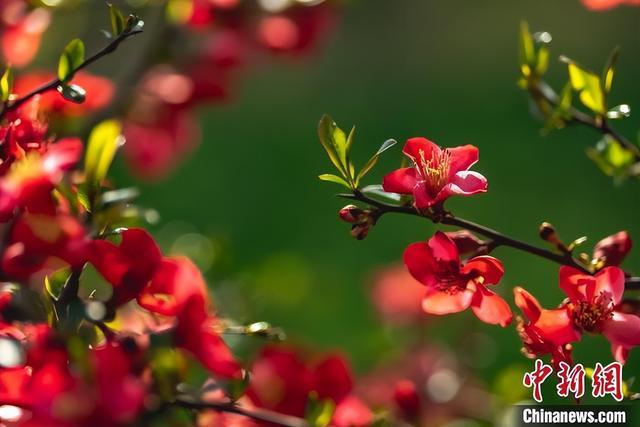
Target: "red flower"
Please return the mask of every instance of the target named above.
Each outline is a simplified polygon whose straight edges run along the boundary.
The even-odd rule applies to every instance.
[[[468,260],[465,264],[461,264],[458,250],[454,242],[445,234],[438,231],[428,242],[413,243],[406,248],[404,255],[404,261],[410,273],[428,289],[422,303],[423,310],[428,313],[440,315],[459,312],[471,307],[476,316],[484,322],[506,326],[512,321],[512,314],[508,304],[499,296],[485,286],[489,284],[498,284],[504,272],[501,262],[495,258],[488,256],[479,256]]]
[[[178,346],[194,354],[206,368],[216,375],[227,378],[240,378],[241,371],[231,352],[217,332],[217,319],[209,313],[210,305],[205,281],[196,266],[186,258],[164,258],[150,235],[143,229],[129,229],[122,233],[122,243],[116,245],[108,241],[94,241],[91,262],[107,281],[113,285],[114,292],[110,303],[119,306],[135,298],[140,306],[154,313],[177,318],[177,322],[174,334],[174,340]]]
[[[337,427],[349,427],[369,425],[373,417],[370,409],[352,394],[353,382],[352,375],[346,361],[340,355],[329,355],[314,363],[308,363],[301,358],[296,351],[280,347],[271,346],[264,349],[253,365],[251,383],[247,395],[256,406],[292,416],[304,417],[310,395],[314,393],[316,398],[322,401],[329,400],[337,405],[330,425]]]
[[[443,149],[434,143],[424,138],[419,137],[408,139],[402,152],[413,162],[412,167],[398,169],[384,177],[383,185],[384,191],[403,194],[413,194],[415,207],[420,210],[429,208],[443,202],[452,195],[460,195],[467,196],[487,191],[487,182],[484,176],[476,172],[468,171],[470,167],[478,161],[478,149],[471,145]]]
[[[564,266],[560,268],[560,286],[570,299],[569,307],[574,325],[584,331],[594,333],[601,333],[610,341],[614,358],[622,364],[626,361],[630,349],[640,344],[640,316],[622,312],[619,306],[622,300],[625,284],[625,276],[623,271],[617,267],[606,267],[593,276],[581,272],[572,267]]]
[[[50,21],[50,14],[45,8],[38,8],[28,11],[28,6],[24,0],[4,0],[0,6],[0,16],[2,20],[2,31],[0,37],[2,55],[5,63],[9,64],[14,67],[22,67],[30,63],[36,55],[41,43],[42,35],[49,25]]]
[[[39,96],[40,108],[44,111],[53,113],[62,116],[82,117],[102,109],[108,105],[111,101],[115,92],[115,87],[111,80],[107,78],[91,74],[85,71],[81,71],[75,74],[72,83],[81,87],[86,91],[86,97],[84,102],[79,104],[66,100],[62,95],[55,91],[49,91]],[[56,76],[47,72],[34,72],[34,73],[23,75],[17,78],[14,85],[13,92],[19,97],[24,95],[39,86],[52,80]]]
[[[527,319],[527,323],[519,318],[518,331],[524,344],[524,353],[531,358],[545,354],[550,354],[554,365],[559,366],[559,362],[564,361],[572,365],[570,343],[580,339],[580,334],[573,325],[570,309],[566,306],[550,310],[542,308],[537,299],[519,286],[514,289],[515,302]]]
[[[589,9],[599,11],[613,8],[618,6],[623,5],[635,6],[640,5],[640,0],[582,0],[583,4]]]
[[[400,265],[385,268],[375,273],[374,285],[371,291],[371,298],[375,307],[383,319],[392,324],[405,325],[424,320],[425,316],[420,301],[424,295],[424,287],[421,283],[414,279],[404,266]]]
[[[76,138],[67,138],[46,146],[46,151],[42,154],[33,151],[26,154],[22,159],[13,162],[6,175],[0,178],[0,219],[8,219],[16,208],[25,207],[30,213],[39,213],[51,215],[55,214],[55,206],[51,193],[54,188],[62,179],[64,172],[73,168],[80,158],[82,153],[82,142]]]
[[[594,260],[602,262],[603,266],[619,266],[630,251],[632,247],[632,242],[629,234],[625,231],[621,231],[617,233],[601,240],[595,245],[593,255]]]
[[[90,244],[83,226],[74,217],[64,214],[49,215],[28,213],[21,216],[12,227],[10,234],[10,243],[3,255],[2,262],[2,269],[4,273],[16,278],[25,278],[45,267],[47,262],[54,259],[61,260],[72,267],[78,267],[84,264],[89,256]]]

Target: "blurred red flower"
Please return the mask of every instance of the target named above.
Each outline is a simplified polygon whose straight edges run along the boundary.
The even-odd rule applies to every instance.
[[[640,0],[582,0],[582,3],[588,8],[592,10],[599,11],[613,8],[618,6],[623,5],[635,6],[640,5]]]
[[[467,196],[487,191],[487,182],[484,176],[476,172],[468,171],[470,167],[478,161],[478,149],[471,145],[443,149],[425,138],[418,137],[407,140],[403,152],[413,163],[412,167],[402,168],[394,171],[384,177],[383,184],[384,191],[402,194],[412,194],[414,198],[414,206],[419,210],[426,209],[443,202],[452,195],[460,195]]]
[[[3,0],[0,4],[0,42],[1,50],[4,62],[13,67],[22,67],[29,64],[33,60],[37,53],[40,46],[43,33],[48,28],[50,21],[50,14],[46,9],[42,8],[29,9],[27,3],[23,0]]]
[[[487,323],[506,326],[512,321],[512,314],[507,302],[484,285],[498,284],[505,270],[500,261],[490,256],[480,256],[472,258],[461,264],[458,249],[453,241],[444,233],[438,232],[426,242],[413,243],[406,248],[404,255],[404,262],[413,277],[426,286],[426,294],[422,301],[422,308],[426,313],[441,315],[459,312],[470,307],[479,319]]]
[[[302,359],[296,350],[280,347],[265,347],[253,365],[251,382],[246,394],[255,406],[303,418],[311,395],[320,401],[329,400],[336,404],[331,425],[335,427],[356,427],[369,425],[373,418],[372,412],[359,398],[352,394],[353,384],[352,374],[344,358],[338,355],[332,354],[310,363]]]
[[[396,265],[379,270],[374,275],[374,283],[371,292],[371,298],[375,307],[385,322],[401,326],[421,321],[425,319],[424,311],[422,310],[421,301],[425,294],[425,287],[412,276],[403,265]]]

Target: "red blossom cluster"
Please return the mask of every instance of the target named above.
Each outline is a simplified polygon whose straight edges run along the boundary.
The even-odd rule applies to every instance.
[[[335,7],[330,1],[310,2],[301,1],[281,2],[258,2],[257,6],[249,2],[232,1],[189,0],[176,3],[181,13],[173,12],[181,29],[193,34],[195,49],[179,61],[183,65],[178,68],[168,63],[157,64],[143,76],[125,120],[124,133],[128,141],[124,153],[134,173],[142,179],[155,180],[164,177],[177,167],[199,144],[201,131],[195,116],[195,108],[201,105],[227,101],[233,91],[232,86],[243,69],[255,62],[261,53],[284,54],[299,56],[309,53],[329,30],[334,19]]]
[[[423,313],[441,315],[460,312],[470,308],[481,321],[506,327],[513,321],[513,315],[509,304],[490,288],[499,283],[504,273],[503,262],[488,254],[499,245],[507,245],[560,263],[560,287],[568,297],[556,309],[544,309],[530,293],[521,287],[514,288],[515,302],[526,318],[517,317],[517,329],[524,343],[523,352],[531,358],[549,354],[556,365],[562,362],[572,363],[571,354],[572,346],[584,333],[601,334],[609,340],[615,360],[624,364],[632,347],[640,346],[640,317],[637,311],[623,301],[627,275],[619,266],[631,249],[631,240],[627,232],[619,232],[597,243],[592,256],[585,254],[576,259],[573,253],[580,240],[566,246],[558,237],[553,226],[544,222],[540,232],[541,237],[553,246],[556,252],[538,248],[505,236],[493,230],[455,217],[444,205],[447,199],[454,195],[470,196],[487,190],[487,181],[481,174],[469,170],[478,160],[478,149],[470,145],[445,149],[424,138],[410,138],[402,150],[409,161],[409,165],[385,175],[380,191],[373,193],[400,203],[388,204],[367,195],[367,187],[360,189],[348,160],[342,161],[339,156],[344,151],[346,160],[353,141],[343,138],[337,125],[332,122],[330,135],[323,134],[328,118],[322,118],[320,126],[320,136],[329,140],[322,144],[345,178],[344,182],[331,178],[335,182],[348,187],[354,195],[348,197],[370,204],[368,209],[349,204],[338,213],[344,222],[364,225],[367,231],[353,236],[363,238],[382,215],[392,212],[408,213],[427,218],[433,222],[469,228],[492,239],[483,241],[465,229],[451,233],[437,232],[425,242],[411,243],[404,252],[404,263],[413,281],[405,273],[392,270],[381,277],[373,293],[374,301],[384,317],[401,316],[403,325],[417,317],[416,299],[420,299]],[[416,281],[423,285],[423,291],[416,290]]]

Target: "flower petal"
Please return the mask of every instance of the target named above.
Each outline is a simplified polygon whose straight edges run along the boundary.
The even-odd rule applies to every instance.
[[[624,291],[625,281],[624,272],[617,267],[606,267],[599,272],[594,276],[588,275],[572,267],[564,266],[560,270],[560,286],[570,298],[572,302],[583,301],[592,301],[601,294],[608,294],[613,300],[613,304],[618,304],[621,300]]]
[[[403,149],[403,153],[409,157],[415,162],[419,162],[421,157],[420,152],[422,151],[425,159],[428,160],[441,152],[441,148],[436,144],[429,140],[423,137],[415,137],[407,140]]]
[[[423,310],[427,313],[437,315],[442,315],[460,312],[464,310],[470,306],[474,295],[474,291],[466,289],[455,293],[444,292],[429,288],[422,302]]]
[[[411,167],[412,168],[400,168],[388,174],[384,177],[382,186],[383,186],[384,191],[389,192],[403,194],[411,194],[417,183],[416,172],[415,168]]]
[[[434,235],[428,242],[429,247],[434,259],[440,261],[460,263],[457,246],[455,244],[452,239],[442,232],[438,231]]]
[[[479,152],[478,148],[472,145],[465,145],[463,146],[455,147],[447,149],[450,154],[450,177],[461,171],[466,171],[479,160]]]
[[[620,268],[612,266],[610,267],[606,267],[598,272],[595,277],[596,279],[596,283],[595,296],[596,296],[602,293],[609,293],[613,299],[613,303],[617,305],[621,302],[625,288],[625,274]]]
[[[435,260],[427,242],[418,242],[409,245],[405,250],[403,257],[405,265],[413,277],[424,285],[431,286],[435,285],[437,282],[435,275],[436,268]]]
[[[428,209],[437,203],[442,201],[446,199],[449,195],[448,193],[443,193],[442,191],[434,198],[430,193],[427,187],[426,181],[422,180],[423,181],[418,181],[413,189],[414,204],[417,209],[420,210]]]
[[[594,259],[604,259],[607,266],[619,266],[632,248],[632,241],[627,231],[621,231],[613,235],[607,237],[601,240],[595,245],[593,255]]]
[[[445,191],[451,194],[464,195],[471,195],[487,191],[488,185],[486,178],[478,172],[470,171],[460,171],[453,175],[444,190]]]
[[[524,289],[520,287],[515,287],[513,291],[514,291],[515,304],[531,322],[537,321],[541,314],[542,308],[536,298]]]
[[[507,326],[511,323],[513,316],[511,309],[505,300],[500,296],[482,285],[476,285],[477,287],[473,297],[471,307],[475,315],[483,322],[491,324],[497,324],[503,327]]]
[[[579,340],[581,336],[574,326],[569,312],[566,308],[550,309],[542,309],[539,318],[532,324],[545,339],[559,346]]]
[[[610,342],[612,347],[612,351],[617,361],[621,363],[625,363],[630,349],[640,345],[640,317],[635,315],[618,312],[614,312],[612,318],[605,321],[602,333]]]
[[[570,299],[573,303],[592,299],[587,294],[593,294],[593,289],[595,286],[595,279],[591,276],[583,273],[575,268],[567,266],[561,266],[559,273],[559,285],[560,287]],[[591,288],[591,291],[587,292],[587,288]]]
[[[499,260],[491,256],[485,255],[481,255],[473,258],[466,262],[462,269],[462,273],[469,274],[473,273],[477,274],[483,278],[485,284],[497,284],[501,279],[504,274],[504,266]]]

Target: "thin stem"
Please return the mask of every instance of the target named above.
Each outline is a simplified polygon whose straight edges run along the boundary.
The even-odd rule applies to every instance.
[[[594,129],[605,135],[608,135],[617,141],[633,154],[636,160],[640,162],[640,148],[614,129],[610,127],[605,117],[593,117],[573,107],[569,109],[571,121],[585,125]],[[536,84],[531,85],[528,89],[534,100],[542,99],[554,107],[558,107],[558,96],[552,88],[543,81],[540,81]]]
[[[77,72],[87,67],[101,58],[115,51],[122,42],[128,38],[142,32],[139,28],[135,30],[125,31],[116,37],[100,50],[84,60],[80,65],[73,70],[72,74]],[[60,79],[57,78],[36,88],[22,97],[12,101],[5,105],[0,112],[0,120],[9,112],[15,110],[35,96],[57,88],[57,87],[63,83]]]
[[[360,191],[355,190],[353,194],[339,194],[340,197],[356,200],[366,203],[376,208],[376,214],[378,218],[387,213],[401,213],[416,216],[427,219],[435,223],[440,223],[455,226],[475,232],[491,239],[491,241],[487,246],[487,252],[490,252],[497,247],[502,246],[506,246],[543,258],[561,265],[568,265],[588,274],[593,274],[589,270],[579,263],[569,252],[565,253],[559,253],[529,244],[506,235],[490,228],[456,216],[449,212],[445,212],[440,215],[431,216],[422,214],[411,206],[393,205],[369,198]],[[640,290],[640,277],[627,277],[625,284],[626,290]]]
[[[307,421],[300,418],[261,409],[252,409],[244,408],[232,402],[226,403],[205,402],[182,398],[173,402],[173,404],[181,407],[198,411],[207,410],[237,414],[259,421],[270,423],[286,427],[310,427]]]
[[[80,282],[80,278],[83,268],[76,268],[75,270],[74,268],[64,284],[56,302],[56,305],[61,308],[66,306],[72,301],[77,298]]]

